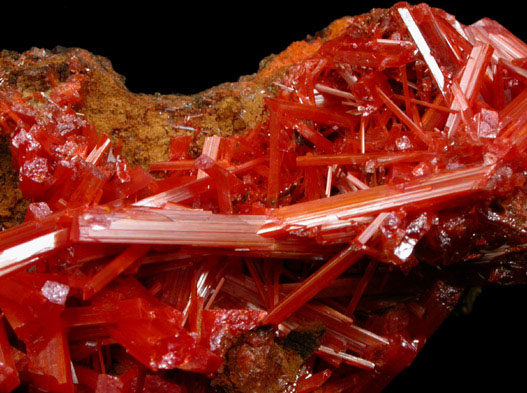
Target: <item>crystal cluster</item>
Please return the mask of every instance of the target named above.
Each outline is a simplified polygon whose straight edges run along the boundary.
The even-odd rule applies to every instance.
[[[359,18],[335,37],[320,43],[315,53],[289,67],[274,81],[275,95],[266,98],[266,120],[253,129],[231,137],[207,136],[201,156],[191,157],[189,148],[195,135],[181,135],[172,139],[170,161],[153,164],[148,170],[131,166],[120,153],[121,145],[98,133],[81,113],[85,71],[72,61],[70,77],[46,92],[28,95],[14,89],[0,91],[0,128],[11,137],[13,165],[19,170],[20,190],[30,201],[25,222],[0,234],[0,392],[11,392],[20,385],[48,393],[211,392],[210,379],[224,371],[231,342],[266,325],[276,329],[277,339],[313,321],[323,322],[326,331],[315,353],[296,370],[287,392],[380,392],[414,357],[459,300],[464,288],[479,280],[499,282],[508,255],[525,250],[525,216],[527,156],[527,45],[490,18],[465,27],[446,12],[426,6],[400,3],[369,18]],[[245,369],[260,360],[238,355],[236,367]]]

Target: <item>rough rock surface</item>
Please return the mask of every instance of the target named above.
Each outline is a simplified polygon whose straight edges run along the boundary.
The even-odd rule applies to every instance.
[[[125,78],[113,70],[110,60],[82,49],[58,47],[52,50],[34,48],[23,53],[0,51],[0,92],[7,87],[15,87],[28,95],[37,92],[46,93],[56,83],[67,79],[74,67],[88,77],[84,87],[83,101],[75,109],[86,116],[99,133],[105,133],[115,142],[122,141],[122,153],[132,165],[147,166],[152,163],[167,160],[171,137],[177,134],[197,134],[192,153],[197,155],[204,137],[214,135],[228,136],[255,127],[261,120],[264,113],[264,96],[273,96],[279,90],[275,84],[288,70],[291,65],[306,58],[319,48],[322,42],[338,35],[352,23],[359,29],[386,16],[386,10],[379,9],[360,16],[340,18],[315,36],[292,44],[280,54],[270,56],[261,61],[258,73],[241,77],[238,82],[222,84],[198,94],[189,96],[177,95],[157,95],[135,94],[126,89]],[[8,138],[1,138],[0,143],[0,226],[5,229],[23,221],[26,204],[17,188],[17,177],[12,169]]]

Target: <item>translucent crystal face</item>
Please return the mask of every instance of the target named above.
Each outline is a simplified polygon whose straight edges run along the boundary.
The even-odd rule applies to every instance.
[[[407,366],[459,300],[465,286],[506,279],[507,274],[520,281],[501,258],[511,252],[525,251],[527,140],[527,46],[500,25],[487,19],[465,27],[440,9],[400,3],[388,10],[374,10],[370,15],[339,21],[321,36],[293,46],[267,62],[260,74],[237,84],[215,115],[226,118],[235,110],[224,103],[260,82],[261,105],[258,124],[231,136],[211,135],[202,119],[211,119],[208,104],[199,104],[177,127],[185,133],[174,137],[166,147],[169,160],[153,163],[149,169],[131,164],[108,135],[99,135],[83,113],[94,75],[76,56],[69,56],[63,78],[30,95],[8,84],[0,89],[0,128],[11,137],[13,163],[19,171],[20,190],[30,202],[25,222],[0,234],[0,340],[0,391],[12,391],[21,383],[41,392],[73,393],[80,386],[93,392],[209,391],[209,379],[228,392],[254,391],[307,393],[325,386],[332,391],[377,392]],[[323,322],[325,334],[305,330],[312,321]]]
[[[51,302],[60,305],[65,305],[68,294],[70,289],[69,286],[56,282],[47,280],[41,289],[41,293]]]

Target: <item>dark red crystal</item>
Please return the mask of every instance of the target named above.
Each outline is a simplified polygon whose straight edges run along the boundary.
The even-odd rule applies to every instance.
[[[35,391],[54,392],[136,393],[210,391],[207,380],[228,364],[228,347],[246,332],[270,324],[279,343],[290,332],[320,320],[327,329],[318,350],[296,366],[289,392],[379,392],[410,363],[459,300],[465,286],[472,285],[463,268],[491,281],[504,280],[502,256],[525,251],[525,201],[527,132],[526,45],[489,18],[465,27],[443,11],[421,4],[398,3],[378,18],[343,22],[340,32],[328,40],[313,39],[310,54],[289,65],[274,81],[275,92],[264,98],[263,121],[247,132],[227,137],[207,136],[197,159],[190,150],[200,132],[185,124],[195,134],[174,136],[168,147],[169,161],[153,163],[150,168],[133,167],[107,135],[100,135],[81,113],[86,76],[75,61],[64,81],[50,80],[51,90],[28,97],[14,88],[0,91],[0,129],[11,137],[12,155],[24,196],[31,201],[23,225],[0,232],[0,392],[11,392],[21,385]],[[241,367],[248,376],[260,361],[247,343]],[[430,271],[422,265],[460,268],[461,273]],[[298,341],[290,350],[302,353]]]

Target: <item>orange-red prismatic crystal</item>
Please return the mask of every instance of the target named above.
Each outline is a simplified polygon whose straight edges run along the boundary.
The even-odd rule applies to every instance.
[[[321,345],[301,368],[291,392],[340,391],[348,387],[357,393],[377,393],[411,361],[454,306],[464,289],[462,277],[456,287],[445,284],[437,271],[414,280],[412,268],[419,263],[450,264],[464,260],[480,281],[487,276],[477,270],[513,248],[523,251],[527,239],[496,203],[511,200],[511,206],[524,206],[527,162],[527,45],[490,18],[465,27],[443,11],[421,4],[400,3],[369,20],[343,20],[339,35],[324,41],[277,76],[259,125],[236,136],[208,136],[198,157],[189,154],[194,136],[175,136],[169,147],[169,161],[151,164],[150,171],[130,165],[106,135],[100,135],[81,114],[83,87],[89,77],[73,64],[69,78],[31,101],[15,88],[0,91],[0,129],[11,137],[12,155],[24,196],[31,200],[23,225],[0,232],[0,392],[10,393],[21,384],[37,391],[68,393],[76,391],[132,393],[210,391],[207,380],[218,372],[225,363],[230,344],[245,331],[272,324],[279,336],[315,320],[327,327]]]

